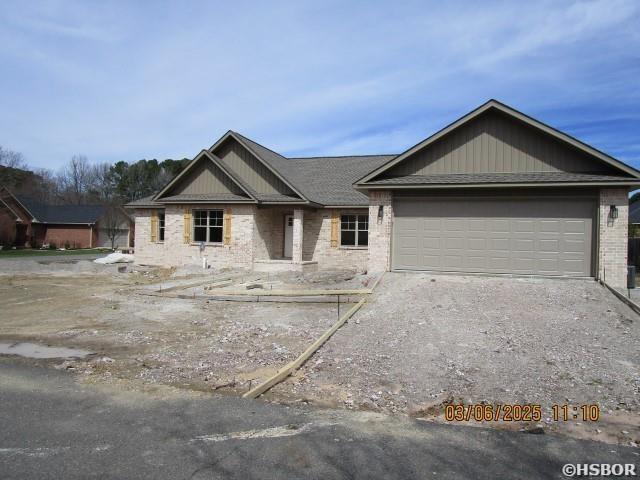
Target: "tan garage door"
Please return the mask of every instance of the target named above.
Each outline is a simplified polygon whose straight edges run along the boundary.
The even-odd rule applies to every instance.
[[[464,272],[476,272],[576,276],[592,276],[592,242],[595,208],[595,201],[586,199],[529,199],[437,198],[400,198],[394,202],[394,215],[392,255],[392,265],[394,269]]]

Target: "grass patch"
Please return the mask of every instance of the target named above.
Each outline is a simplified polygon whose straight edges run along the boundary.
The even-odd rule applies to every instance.
[[[100,254],[110,252],[110,249],[100,248],[94,249],[72,249],[68,250],[30,249],[10,249],[6,250],[4,249],[0,250],[0,258],[26,257],[27,256],[60,256],[71,255],[94,254]]]

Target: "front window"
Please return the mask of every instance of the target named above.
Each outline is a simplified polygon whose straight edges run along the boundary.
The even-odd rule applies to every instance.
[[[361,215],[350,214],[341,216],[341,246],[368,246],[368,214]]]
[[[158,213],[158,241],[163,242],[165,238],[165,214],[163,211],[162,213]]]
[[[221,243],[223,239],[223,210],[193,210],[193,239],[195,242],[216,243]]]

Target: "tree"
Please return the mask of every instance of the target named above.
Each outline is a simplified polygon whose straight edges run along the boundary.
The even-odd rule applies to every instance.
[[[114,250],[116,245],[115,242],[117,237],[121,230],[121,225],[129,220],[123,212],[121,207],[117,201],[113,201],[107,204],[105,212],[100,221],[100,227],[105,230],[107,237],[110,241],[112,250]]]
[[[0,146],[0,184],[8,187],[12,189],[24,182],[26,178],[33,174],[26,169],[28,168],[21,153],[10,150]]]
[[[22,154],[5,148],[0,145],[0,165],[7,168],[20,169],[24,170],[28,168],[27,167]]]
[[[89,191],[94,183],[93,171],[92,167],[89,163],[87,157],[83,155],[74,155],[69,162],[61,171],[59,175],[59,180],[61,187],[62,193],[68,203],[80,204],[84,202]]]

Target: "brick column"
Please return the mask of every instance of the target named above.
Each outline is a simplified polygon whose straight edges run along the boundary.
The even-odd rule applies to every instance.
[[[302,263],[303,255],[303,229],[304,213],[303,209],[294,209],[293,225],[293,229],[292,236],[293,234],[292,245],[292,259],[293,263]]]
[[[392,191],[369,191],[369,226],[368,249],[369,253],[368,264],[368,272],[375,272],[386,271],[390,269],[391,244],[391,237],[393,218]],[[382,207],[382,218],[380,218],[380,207]]]
[[[613,287],[626,288],[628,241],[628,188],[604,188],[600,190],[599,203],[599,225],[598,278],[604,281]],[[612,204],[617,208],[618,219],[610,219],[610,211]]]

